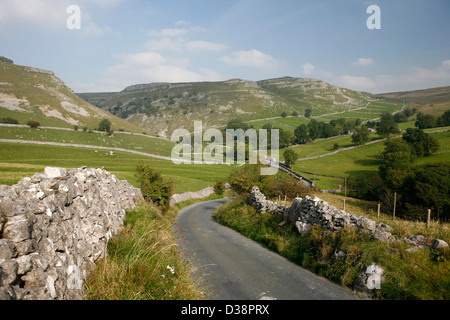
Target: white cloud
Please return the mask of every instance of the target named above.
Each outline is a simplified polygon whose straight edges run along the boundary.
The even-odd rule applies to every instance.
[[[311,63],[306,63],[302,65],[302,74],[305,76],[318,78],[322,80],[328,80],[334,77],[332,73],[325,70],[319,69]]]
[[[106,7],[114,7],[123,3],[129,0],[89,0],[88,2],[95,4],[99,6]]]
[[[315,70],[315,66],[310,63],[307,63],[302,65],[303,73],[303,74],[308,76],[309,75],[313,74],[314,70]]]
[[[31,26],[34,28],[42,28],[56,32],[61,32],[68,31],[66,21],[73,13],[68,13],[67,8],[73,3],[67,0],[0,0],[0,28],[5,25],[12,25],[17,24]],[[97,36],[104,35],[113,31],[109,26],[100,26],[94,23],[88,11],[84,10],[84,6],[81,6],[81,30],[73,31],[88,36]],[[109,0],[96,0],[97,4],[103,6],[111,6],[116,5],[127,0],[115,0],[110,2]]]
[[[101,86],[109,91],[119,91],[130,85],[143,83],[160,82],[170,82],[174,83],[179,82],[213,81],[222,80],[220,75],[215,71],[208,69],[200,69],[200,72],[189,70],[189,59],[172,59],[164,57],[161,53],[149,51],[131,54],[125,54],[117,56],[119,63],[110,67],[103,71],[104,77],[101,81]],[[80,93],[82,89],[92,91],[96,84],[90,83],[88,84],[76,83],[72,84]]]
[[[370,65],[374,63],[373,59],[369,58],[360,58],[353,62],[353,65],[362,66],[366,66]]]
[[[181,39],[175,39],[167,37],[160,39],[153,39],[149,41],[146,45],[149,50],[154,51],[180,51],[183,49],[185,40]]]
[[[230,56],[226,56],[219,58],[224,62],[231,65],[243,67],[256,67],[268,69],[277,69],[280,63],[270,55],[262,53],[261,51],[254,49],[247,51],[241,51],[233,52]]]
[[[198,41],[190,41],[186,43],[186,47],[188,50],[203,51],[221,51],[227,48],[227,46],[223,44],[212,42],[200,40],[196,40]]]
[[[190,22],[185,20],[179,20],[174,23],[175,26],[188,25],[190,24]]]
[[[447,69],[450,69],[450,60],[445,60],[442,62],[442,66]]]
[[[366,77],[350,75],[344,75],[334,78],[332,82],[340,86],[355,90],[368,91],[374,93],[382,93],[400,91],[406,91],[423,89],[448,85],[450,82],[450,60],[443,60],[441,65],[433,69],[424,68],[418,67],[414,68],[408,73],[394,75],[392,74],[380,74],[370,77]]]
[[[186,34],[189,30],[185,28],[164,28],[166,29],[156,30],[151,30],[149,33],[150,36],[165,37],[178,37]]]
[[[376,88],[376,84],[374,81],[367,77],[358,76],[346,75],[342,75],[335,79],[334,80],[333,82],[342,87],[347,88],[358,91],[371,91],[375,89]]]
[[[57,28],[55,27],[65,28],[66,24],[65,23],[67,18],[66,9],[71,4],[67,1],[51,0],[23,0],[19,1],[15,0],[4,0],[0,2],[0,25],[5,24],[31,24],[43,26],[47,28]]]

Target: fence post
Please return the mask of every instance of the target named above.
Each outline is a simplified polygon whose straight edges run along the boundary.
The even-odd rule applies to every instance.
[[[380,214],[380,203],[378,203],[377,214],[377,218],[379,218]]]
[[[431,211],[432,210],[428,209],[427,219],[427,223],[426,226],[428,230],[430,223],[430,219]]]

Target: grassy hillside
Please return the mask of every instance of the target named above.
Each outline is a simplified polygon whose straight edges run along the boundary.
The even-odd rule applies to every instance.
[[[391,99],[398,101],[406,101],[410,107],[414,107],[426,114],[440,115],[450,108],[450,86],[446,86],[442,87],[432,88],[428,89],[400,92],[385,93],[376,96],[380,98],[383,97]]]
[[[30,67],[15,65],[11,63],[0,62],[0,119],[10,117],[18,120],[20,124],[25,124],[30,120],[38,121],[43,126],[73,128],[77,124],[80,128],[86,126],[91,129],[97,128],[100,121],[105,118],[111,121],[113,130],[123,130],[133,132],[142,132],[143,129],[84,101],[74,94],[53,72]]]
[[[4,127],[0,126],[0,139],[13,139],[65,143],[87,145],[111,148],[119,148],[146,153],[162,156],[170,157],[172,148],[176,144],[167,140],[151,136],[140,134],[130,134],[122,132],[117,132],[109,136],[103,133],[78,130],[64,130],[45,128],[38,129],[25,127]]]
[[[194,120],[202,120],[205,128],[225,126],[231,119],[237,118],[247,121],[267,118],[280,117],[281,113],[285,112],[289,115],[295,112],[302,116],[306,109],[311,109],[313,116],[356,109],[365,107],[369,101],[374,100],[374,96],[370,94],[337,87],[319,80],[285,77],[284,78],[265,80],[258,82],[236,79],[221,82],[161,83],[135,85],[117,93],[79,93],[78,95],[87,101],[142,127],[147,129],[152,133],[169,137],[173,130],[181,127],[192,129]]]

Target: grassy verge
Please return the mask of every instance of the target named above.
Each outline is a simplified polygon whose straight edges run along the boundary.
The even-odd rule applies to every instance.
[[[158,209],[148,204],[141,203],[132,211],[127,213],[124,227],[117,238],[111,239],[108,245],[108,256],[99,262],[86,283],[85,300],[197,300],[202,298],[202,294],[196,284],[190,278],[190,264],[180,256],[176,243],[176,239],[172,229],[178,209],[172,209],[163,216]]]
[[[124,227],[116,239],[111,239],[108,245],[108,256],[97,263],[96,267],[85,284],[85,300],[199,300],[204,298],[201,286],[192,280],[190,262],[181,257],[176,243],[177,237],[174,232],[175,220],[179,210],[195,203],[222,198],[224,196],[214,194],[204,199],[193,199],[176,204],[164,215],[155,207],[145,202],[138,204],[134,210],[127,213],[127,217],[124,222]]]
[[[397,300],[412,299],[434,300],[443,299],[450,299],[450,268],[448,253],[444,260],[436,259],[435,253],[428,250],[422,250],[415,252],[408,252],[409,245],[402,242],[386,243],[375,240],[352,229],[348,229],[338,232],[326,232],[318,227],[314,227],[310,232],[303,236],[299,235],[294,224],[281,216],[268,213],[258,214],[254,208],[248,205],[244,199],[238,199],[224,205],[214,213],[214,218],[219,222],[264,245],[301,266],[306,268],[343,286],[351,288],[358,274],[374,261],[385,270],[385,281],[381,284],[381,289],[376,291],[376,298]],[[416,234],[412,231],[424,231],[423,235],[428,236],[431,241],[433,235],[439,235],[443,239],[449,240],[449,234],[448,226],[436,225],[432,228],[426,230],[423,225],[397,220],[388,222],[394,229],[394,234],[399,234],[403,236]],[[356,214],[368,209],[358,203],[350,205],[358,209]],[[343,251],[346,256],[335,259],[333,254],[338,251]],[[279,226],[281,221],[285,221],[284,227]],[[382,216],[385,221],[389,218]],[[334,201],[340,202],[341,198]]]

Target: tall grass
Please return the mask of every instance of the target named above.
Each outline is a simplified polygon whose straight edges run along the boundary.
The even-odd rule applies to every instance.
[[[85,294],[85,299],[90,300],[196,300],[201,299],[202,295],[196,285],[190,278],[190,267],[188,261],[181,258],[177,248],[175,236],[172,229],[177,210],[172,209],[164,215],[155,207],[146,203],[141,203],[132,211],[127,213],[124,227],[117,238],[111,239],[108,245],[108,256],[98,263],[86,283]]]

